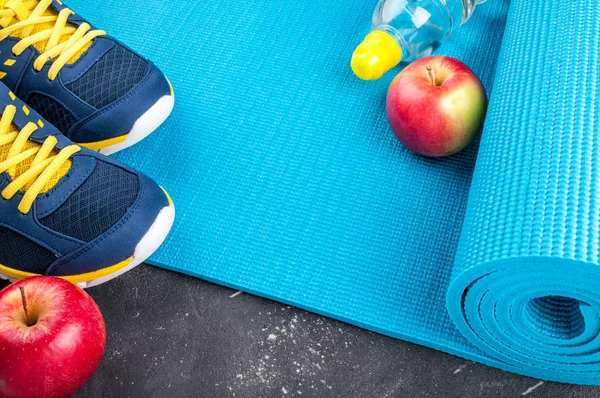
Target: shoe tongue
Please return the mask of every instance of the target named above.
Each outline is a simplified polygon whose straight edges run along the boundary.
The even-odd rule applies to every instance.
[[[44,187],[41,192],[43,193],[48,191],[54,187],[60,180],[63,177],[68,173],[72,164],[70,160],[61,167]],[[14,180],[30,169],[35,156],[31,156],[18,164],[14,173],[8,176],[13,180]],[[0,162],[4,162],[7,158],[13,142],[0,146]],[[23,152],[34,147],[39,147],[42,145],[31,141],[29,141],[24,145]],[[20,131],[13,123],[10,131]],[[57,155],[56,151],[53,151],[50,156]]]
[[[0,18],[0,25],[4,28],[18,22],[26,19],[30,16],[32,12],[35,7],[31,8],[22,0],[0,0],[0,8],[5,9],[11,9],[16,14],[14,18]]]
[[[33,157],[32,157],[18,164],[16,168],[16,172],[9,176],[14,180],[29,169],[33,161]],[[0,146],[0,163],[6,160],[13,142]],[[26,150],[39,145],[39,144],[29,141],[25,146],[24,150]],[[11,127],[11,131],[19,131],[18,127],[13,124]]]
[[[5,18],[0,18],[0,28],[5,28],[28,18],[39,2],[36,2],[36,5],[30,9],[28,9],[25,0],[0,0],[0,9],[5,8],[10,8],[18,15],[11,19]],[[48,22],[46,23],[36,24],[32,30],[31,35],[46,30],[53,29],[56,22]],[[71,64],[78,60],[81,55],[89,48],[90,43],[81,50],[70,59],[66,64]],[[40,53],[44,51],[48,40],[44,40],[32,44]],[[47,16],[55,16],[59,15],[49,6],[42,15]],[[58,43],[66,42],[70,37],[69,35],[63,35]],[[20,30],[12,32],[11,36],[16,37],[20,37]]]

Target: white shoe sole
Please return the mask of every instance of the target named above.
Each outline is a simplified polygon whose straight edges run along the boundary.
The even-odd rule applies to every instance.
[[[161,98],[147,111],[136,121],[132,129],[126,137],[125,141],[100,149],[99,152],[105,155],[110,155],[136,144],[148,136],[158,128],[163,123],[164,123],[171,113],[174,107],[175,97],[172,95],[166,95]]]
[[[78,283],[78,286],[85,289],[99,285],[109,281],[131,270],[146,261],[162,244],[168,235],[173,225],[175,218],[175,208],[173,204],[162,209],[151,227],[136,247],[133,256],[133,261],[124,268],[114,273],[94,280]]]
[[[111,274],[95,279],[83,282],[74,283],[78,286],[85,289],[99,285],[109,281],[131,270],[147,260],[162,244],[168,235],[174,222],[175,216],[175,206],[172,204],[161,210],[150,228],[137,245],[132,256],[132,261],[123,268]],[[0,278],[14,283],[18,279],[6,275],[0,274]]]

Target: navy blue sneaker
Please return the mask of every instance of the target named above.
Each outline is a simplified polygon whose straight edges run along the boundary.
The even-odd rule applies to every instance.
[[[105,282],[142,263],[162,244],[173,224],[175,213],[173,204],[166,192],[149,178],[110,158],[73,143],[16,97],[5,85],[0,84],[0,276],[13,280],[35,275],[45,275],[63,278],[85,288]]]
[[[156,66],[109,36],[103,31],[95,29],[58,0],[0,0],[0,81],[57,128],[72,141],[105,154],[110,154],[135,144],[147,136],[166,120],[175,105],[172,86]]]

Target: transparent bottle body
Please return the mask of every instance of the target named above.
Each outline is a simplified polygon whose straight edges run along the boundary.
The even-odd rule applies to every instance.
[[[373,15],[373,29],[385,31],[393,37],[401,47],[403,60],[409,62],[431,55],[454,31],[470,17],[476,5],[485,0],[380,0]]]

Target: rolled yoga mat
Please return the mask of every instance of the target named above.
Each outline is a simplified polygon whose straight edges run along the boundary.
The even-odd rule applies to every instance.
[[[437,52],[461,59],[479,75],[492,98],[481,142],[448,159],[433,160],[412,155],[397,142],[385,121],[385,94],[394,72],[377,82],[361,82],[350,73],[349,56],[367,32],[375,0],[271,0],[175,2],[105,0],[101,13],[94,2],[72,0],[73,8],[156,62],[171,79],[177,98],[176,110],[168,122],[147,140],[117,156],[158,180],[171,193],[178,209],[177,225],[165,245],[151,260],[154,264],[324,314],[381,333],[434,348],[506,370],[543,379],[582,384],[600,384],[600,261],[599,257],[600,221],[600,111],[599,106],[600,2],[586,0],[491,0],[477,8],[473,17]]]

